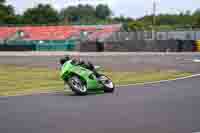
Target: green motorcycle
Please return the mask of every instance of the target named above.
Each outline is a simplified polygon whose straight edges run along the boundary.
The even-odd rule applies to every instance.
[[[80,95],[86,95],[91,91],[99,91],[101,90],[105,92],[106,93],[113,93],[115,88],[115,86],[111,79],[106,76],[102,74],[98,74],[98,77],[96,73],[97,72],[100,70],[100,67],[96,66],[94,66],[95,72],[81,65],[77,65],[73,63],[73,60],[70,60],[66,62],[61,66],[60,76],[63,81],[64,79],[64,89],[68,89],[68,86],[75,94]]]

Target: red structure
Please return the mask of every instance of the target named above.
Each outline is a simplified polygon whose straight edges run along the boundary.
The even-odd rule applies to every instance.
[[[114,32],[118,31],[120,29],[119,26],[110,25],[108,26],[101,26],[100,28],[96,26],[34,26],[16,27],[0,27],[0,40],[6,40],[10,38],[19,34],[20,39],[25,40],[65,40],[75,35],[79,35],[82,31],[84,31],[88,33],[88,38],[93,40],[99,37],[104,37],[108,36]]]

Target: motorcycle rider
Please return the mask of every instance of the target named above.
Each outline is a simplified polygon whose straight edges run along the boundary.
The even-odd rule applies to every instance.
[[[66,55],[65,57],[60,59],[60,64],[61,66],[66,62],[70,60],[72,60],[72,64],[75,65],[81,65],[85,66],[87,64],[85,62],[77,58],[69,57],[71,56]]]
[[[65,56],[65,57],[60,59],[60,65],[63,66],[65,62],[69,61],[70,59],[70,57],[69,56]]]

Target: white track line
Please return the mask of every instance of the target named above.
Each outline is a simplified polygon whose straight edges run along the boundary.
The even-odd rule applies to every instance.
[[[118,85],[115,87],[123,87],[132,86],[143,85],[154,84],[168,82],[180,80],[182,80],[186,79],[200,76],[200,74],[194,74],[194,75],[183,77],[177,78],[175,79],[163,80],[151,82],[141,83],[132,84],[124,85]]]
[[[200,63],[200,59],[194,59],[193,62]]]

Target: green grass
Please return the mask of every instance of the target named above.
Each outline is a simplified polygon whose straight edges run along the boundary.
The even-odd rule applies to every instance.
[[[115,81],[115,84],[120,85],[133,84],[140,83],[151,82],[155,81],[166,80],[178,78],[193,75],[190,73],[184,72],[172,71],[174,70],[166,71],[168,70],[164,71],[152,70],[153,71],[139,72],[105,72],[111,79]]]
[[[39,68],[23,67],[7,65],[1,65],[0,68],[0,96],[7,96],[24,95],[36,93],[48,92],[52,92],[63,91],[63,81],[59,79],[59,72],[55,70],[46,68]],[[127,84],[142,83],[151,81],[155,81],[169,79],[191,75],[191,73],[187,73],[175,71],[162,71],[150,70],[152,71],[140,72],[103,72],[107,75],[116,83],[114,84],[122,85]]]

